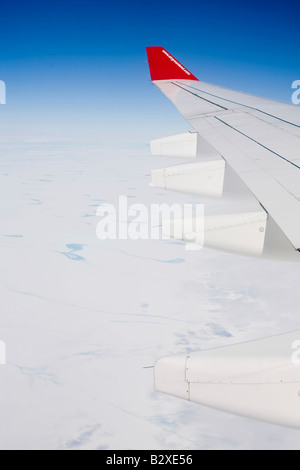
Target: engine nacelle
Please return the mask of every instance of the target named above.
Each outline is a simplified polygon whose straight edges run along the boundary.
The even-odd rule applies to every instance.
[[[154,369],[156,390],[197,403],[236,414],[282,425],[300,428],[300,330],[292,333],[269,338],[206,351],[195,352],[164,357],[157,361]]]

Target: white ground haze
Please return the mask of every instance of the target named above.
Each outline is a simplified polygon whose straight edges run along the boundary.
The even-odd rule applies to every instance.
[[[0,290],[1,300],[0,337],[7,345],[7,365],[0,367],[0,449],[300,449],[300,432],[229,415],[155,392],[153,385],[153,369],[142,369],[164,355],[220,346],[299,329],[299,265],[255,260],[204,250],[192,252],[184,250],[184,245],[169,241],[99,241],[96,236],[96,208],[101,202],[117,203],[119,195],[128,195],[133,202],[191,202],[194,198],[149,188],[149,169],[166,165],[164,160],[148,158],[148,151],[110,151],[91,145],[43,142],[39,138],[23,143],[3,141],[0,159],[0,260]],[[205,201],[207,210],[215,210],[217,204]]]

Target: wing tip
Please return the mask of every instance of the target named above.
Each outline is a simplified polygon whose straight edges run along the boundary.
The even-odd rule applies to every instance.
[[[151,46],[146,48],[151,79],[153,81],[164,80],[181,79],[197,81],[199,80],[196,77],[168,52],[167,50],[160,46]]]

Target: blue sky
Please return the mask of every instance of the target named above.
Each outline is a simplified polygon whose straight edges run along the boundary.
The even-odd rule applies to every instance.
[[[7,83],[7,105],[1,107],[1,123],[24,129],[31,125],[44,130],[55,129],[60,132],[75,129],[89,138],[110,138],[116,130],[130,141],[135,134],[141,140],[182,130],[185,123],[163,96],[153,90],[150,82],[146,60],[145,47],[151,45],[163,45],[201,80],[284,101],[291,100],[291,82],[300,78],[298,45],[299,41],[298,4],[294,0],[276,3],[268,1],[220,2],[196,1],[108,2],[84,0],[40,2],[33,0],[26,2],[17,0],[1,3],[1,27],[0,78]]]

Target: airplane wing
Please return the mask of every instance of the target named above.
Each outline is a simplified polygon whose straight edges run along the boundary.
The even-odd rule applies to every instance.
[[[178,191],[183,191],[206,196],[225,197],[226,181],[234,175],[257,202],[257,209],[248,213],[246,209],[242,213],[236,214],[221,215],[220,224],[216,223],[216,215],[213,221],[207,215],[204,244],[211,247],[246,255],[281,259],[300,262],[300,109],[296,106],[254,96],[201,82],[167,51],[161,47],[148,47],[147,52],[151,78],[154,84],[168,97],[192,128],[192,132],[157,140],[151,143],[152,153],[158,155],[195,158],[193,163],[156,170],[152,173],[152,185]],[[217,228],[212,235],[212,226]]]
[[[148,47],[147,51],[151,78],[154,84],[168,97],[192,128],[190,132],[155,140],[151,144],[151,151],[155,155],[189,158],[190,162],[152,171],[152,186],[204,196],[219,198],[227,198],[228,187],[233,191],[235,198],[243,200],[246,193],[252,205],[245,204],[244,209],[236,213],[204,215],[204,245],[244,255],[294,261],[300,261],[300,109],[295,106],[257,97],[201,82],[167,51],[161,47]],[[274,423],[300,428],[299,398],[300,394],[300,331],[218,349],[164,357],[157,361],[154,368],[155,384],[157,390],[191,401],[237,414]],[[185,232],[183,220],[167,220],[167,231],[176,238],[191,242],[190,236]],[[203,244],[203,233],[196,234],[194,242]]]

